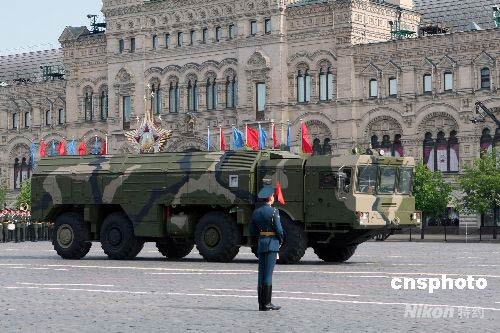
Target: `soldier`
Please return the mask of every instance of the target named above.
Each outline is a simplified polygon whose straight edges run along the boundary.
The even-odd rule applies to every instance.
[[[263,202],[258,203],[258,207],[253,211],[251,225],[253,235],[259,235],[258,247],[257,251],[259,260],[258,287],[258,293],[259,311],[279,310],[282,307],[271,304],[272,292],[272,276],[278,253],[283,240],[283,231],[278,210],[272,207],[274,200],[274,188],[270,186],[264,186],[258,194],[258,198],[263,200]]]

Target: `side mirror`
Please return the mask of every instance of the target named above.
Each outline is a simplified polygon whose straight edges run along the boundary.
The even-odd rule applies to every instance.
[[[346,181],[347,177],[346,173],[342,172],[338,172],[336,173],[337,183],[337,196],[339,200],[344,200],[345,198],[342,194],[342,193],[347,192],[346,189],[349,185],[346,185]]]

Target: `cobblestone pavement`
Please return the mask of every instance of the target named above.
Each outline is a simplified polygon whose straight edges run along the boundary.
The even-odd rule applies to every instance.
[[[184,261],[167,261],[160,256],[153,244],[148,244],[135,261],[108,261],[96,242],[88,256],[81,261],[66,261],[59,258],[46,241],[42,243],[0,244],[0,331],[49,332],[93,332],[158,331],[181,332],[185,331],[232,332],[387,332],[477,331],[488,332],[498,331],[500,316],[500,244],[491,244],[380,242],[369,242],[359,246],[355,255],[345,264],[335,265],[322,263],[309,249],[301,264],[292,266],[277,266],[274,278],[274,303],[284,307],[281,311],[257,312],[256,285],[256,260],[247,248],[242,248],[234,262],[225,264],[204,262],[195,249]],[[452,278],[483,277],[489,282],[485,290],[438,290],[431,294],[425,290],[393,290],[390,285],[393,277],[440,278],[442,273]],[[412,314],[422,318],[407,318]]]

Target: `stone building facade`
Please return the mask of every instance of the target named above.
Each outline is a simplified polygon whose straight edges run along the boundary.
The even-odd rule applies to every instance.
[[[109,135],[109,152],[114,153],[131,151],[123,132],[136,126],[146,107],[153,109],[157,123],[175,133],[166,150],[207,149],[207,128],[212,129],[211,149],[216,150],[218,129],[221,125],[229,143],[232,127],[256,126],[260,123],[266,130],[275,122],[282,142],[286,141],[286,127],[290,121],[293,137],[292,150],[299,151],[299,129],[301,120],[307,124],[314,143],[315,154],[344,154],[356,145],[383,147],[395,155],[412,155],[423,160],[432,169],[453,175],[479,155],[480,147],[495,143],[500,134],[492,124],[473,125],[469,120],[476,100],[481,100],[491,107],[500,107],[497,89],[500,80],[498,30],[471,31],[391,41],[390,22],[399,22],[402,29],[417,31],[422,15],[412,10],[412,1],[330,0],[267,0],[245,1],[209,0],[202,3],[190,0],[103,0],[103,11],[107,25],[106,33],[91,33],[85,28],[66,28],[60,37],[61,57],[65,71],[64,80],[12,83],[0,88],[1,170],[11,189],[16,186],[14,164],[29,160],[29,146],[43,138],[47,142],[84,137],[90,144]],[[24,114],[30,114],[29,127],[24,120]]]

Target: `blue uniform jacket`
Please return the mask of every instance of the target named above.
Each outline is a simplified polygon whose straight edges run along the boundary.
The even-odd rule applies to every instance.
[[[253,211],[251,222],[251,231],[254,236],[258,236],[261,231],[276,232],[276,236],[263,236],[259,237],[258,248],[258,253],[275,252],[279,252],[280,244],[284,239],[283,230],[280,220],[279,211],[267,204],[265,204]]]

